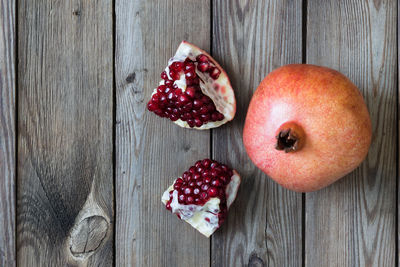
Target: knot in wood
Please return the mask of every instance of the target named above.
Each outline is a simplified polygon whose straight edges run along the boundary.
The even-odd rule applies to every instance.
[[[264,267],[265,265],[263,260],[256,255],[258,254],[252,253],[250,257],[248,266],[251,267]]]
[[[106,236],[109,228],[109,224],[105,218],[101,216],[96,215],[94,216],[88,217],[82,220],[76,225],[73,228],[71,232],[70,245],[70,250],[73,256],[78,257],[84,257],[89,256],[89,254],[99,248]]]

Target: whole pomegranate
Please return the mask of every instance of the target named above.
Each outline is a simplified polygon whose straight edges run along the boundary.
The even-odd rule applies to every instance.
[[[346,77],[337,71],[325,67],[303,64],[294,64],[281,67],[267,75],[257,89],[250,103],[248,110],[243,133],[243,140],[247,153],[256,166],[285,188],[300,192],[307,192],[317,190],[329,185],[355,169],[363,160],[367,154],[371,140],[371,123],[368,111],[362,96],[356,86]]]

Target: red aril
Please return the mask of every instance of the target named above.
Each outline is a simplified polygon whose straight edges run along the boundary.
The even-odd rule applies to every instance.
[[[226,73],[216,61],[208,54],[196,46],[187,42],[183,41],[178,48],[175,56],[170,59],[166,68],[161,74],[161,80],[160,84],[154,91],[150,100],[147,105],[148,110],[155,113],[159,116],[169,118],[181,127],[200,129],[208,129],[218,127],[227,122],[233,119],[236,111],[236,102],[233,90],[228,77]],[[166,109],[176,110],[172,113]]]

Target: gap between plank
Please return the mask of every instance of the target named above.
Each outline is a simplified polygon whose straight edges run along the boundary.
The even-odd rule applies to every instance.
[[[307,49],[307,10],[308,0],[303,0],[302,3],[302,62],[303,64],[307,63],[307,53],[306,55]],[[306,193],[302,193],[302,247],[302,266],[305,267],[306,265],[306,258],[305,260],[306,252],[305,248],[306,242]]]
[[[397,77],[397,87],[396,96],[397,102],[396,123],[397,123],[396,128],[397,135],[396,144],[396,162],[398,163],[399,161],[399,114],[398,116],[399,108],[399,103],[400,105],[399,98],[399,59],[400,61],[399,54],[399,50],[398,52],[399,46],[399,5],[400,1],[398,1],[397,4],[397,26],[396,24],[397,29],[396,34],[397,32],[397,39],[396,37],[397,45],[397,59],[396,63],[397,74],[396,79]],[[398,227],[399,221],[398,222],[399,215],[398,206],[399,196],[398,192],[399,188],[399,180],[398,182],[399,176],[399,163],[398,165],[397,163],[396,174],[396,203],[395,208],[396,206],[395,215],[395,222],[396,220],[395,227],[396,236],[395,249],[396,255],[397,255],[395,259],[395,266],[398,267],[399,265],[399,252],[398,254],[399,246],[399,225]]]
[[[113,86],[112,90],[113,90],[112,94],[113,102],[112,100],[113,105],[112,110],[112,123],[113,127],[112,131],[113,153],[112,151],[113,174],[113,232],[113,266],[116,266],[116,223],[117,219],[116,212],[116,102],[117,104],[116,95],[116,79],[115,66],[116,44],[116,23],[115,4],[116,0],[112,0],[112,37],[113,35],[112,43],[113,47],[112,48],[113,53],[112,57],[112,71],[113,83],[112,81]]]
[[[18,204],[17,200],[18,186],[18,112],[19,108],[18,77],[18,68],[19,70],[18,63],[18,23],[19,25],[18,16],[19,12],[18,11],[18,0],[15,0],[14,6],[15,10],[15,16],[14,20],[15,24],[14,41],[15,42],[14,49],[14,59],[15,65],[14,63],[15,81],[14,85],[15,87],[15,119],[14,117],[15,123],[15,164],[14,190],[15,212],[15,226],[14,231],[15,231],[14,235],[15,241],[14,240],[15,260],[15,266],[19,266],[18,263],[18,258],[17,254],[18,250],[17,242],[18,238],[17,234],[18,232],[17,228],[18,222],[17,224],[18,212]]]

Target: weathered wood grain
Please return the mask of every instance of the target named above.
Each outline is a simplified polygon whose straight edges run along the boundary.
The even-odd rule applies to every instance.
[[[198,159],[209,157],[210,145],[210,132],[184,129],[147,111],[146,105],[154,88],[158,85],[160,74],[182,40],[192,42],[209,51],[210,45],[210,8],[209,1],[185,0],[168,1],[162,0],[148,1],[116,0],[116,53],[115,58],[116,80],[116,218],[116,266],[209,266],[210,254],[210,241],[188,225],[166,210],[161,201],[161,195],[171,183]]]
[[[367,159],[356,171],[324,190],[307,194],[306,201],[306,258],[306,266],[395,266],[396,252],[396,185],[397,99],[396,86],[397,68],[396,31],[397,1],[385,0],[380,1],[372,0],[364,1],[308,0],[307,43],[307,62],[337,69],[349,77],[362,91],[371,115],[373,130],[372,144]]]
[[[113,87],[113,70],[112,1],[53,1],[36,0],[18,2],[18,97],[18,189],[17,222],[17,249],[18,265],[25,266],[111,266],[113,261],[113,143],[112,139]]]
[[[15,196],[16,163],[15,156],[16,133],[15,130],[15,97],[16,93],[15,72],[15,1],[5,0],[0,0],[0,266],[15,266]]]
[[[213,33],[212,50],[215,57],[222,65],[229,75],[236,94],[237,102],[237,113],[234,121],[213,131],[213,150],[214,158],[227,163],[238,170],[242,177],[242,183],[238,196],[222,229],[213,236],[212,243],[212,266],[302,266],[302,194],[287,191],[273,182],[253,165],[246,154],[242,142],[242,133],[247,107],[253,93],[265,75],[277,67],[289,63],[299,63],[302,59],[302,1],[283,1],[279,0],[265,1],[259,1],[213,1]]]

